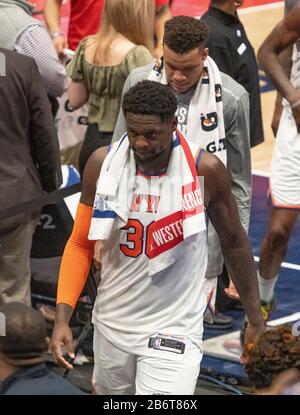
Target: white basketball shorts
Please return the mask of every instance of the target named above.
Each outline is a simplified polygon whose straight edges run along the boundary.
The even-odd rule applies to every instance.
[[[94,361],[93,384],[96,393],[100,395],[170,395],[190,395],[194,394],[202,357],[202,348],[187,340],[185,346],[184,354],[178,361],[166,358],[169,352],[164,350],[155,350],[152,356],[145,356],[127,353],[119,349],[106,339],[100,332],[96,326],[94,326]]]
[[[284,106],[277,134],[275,147],[271,165],[270,184],[270,196],[273,206],[277,208],[281,208],[300,209],[300,135],[297,131],[296,125],[289,106]]]

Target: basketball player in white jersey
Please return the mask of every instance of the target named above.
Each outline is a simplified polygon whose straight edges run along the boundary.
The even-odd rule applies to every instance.
[[[204,177],[204,203],[206,210],[218,233],[227,267],[237,288],[249,319],[249,324],[246,331],[246,342],[255,342],[264,333],[264,323],[261,315],[255,267],[248,237],[240,222],[236,205],[230,189],[230,179],[224,164],[215,157],[186,140],[176,130],[177,120],[175,114],[178,102],[169,87],[153,81],[141,81],[125,94],[122,104],[126,119],[129,145],[129,157],[134,156],[134,171],[130,170],[130,175],[136,175],[127,226],[115,229],[105,241],[89,241],[88,236],[92,216],[97,181],[106,152],[103,148],[94,153],[87,164],[84,175],[82,193],[72,234],[64,252],[59,279],[56,319],[52,340],[52,351],[57,362],[68,369],[73,367],[62,354],[60,345],[65,344],[71,357],[73,353],[73,344],[71,331],[68,325],[77,300],[85,283],[90,263],[93,257],[97,265],[102,267],[100,282],[93,312],[95,365],[93,378],[96,391],[100,394],[193,394],[198,376],[202,354],[203,313],[206,307],[204,280],[207,263],[207,240],[204,220],[204,230],[195,235],[194,245],[181,245],[177,259],[160,271],[150,275],[151,245],[147,242],[152,238],[158,240],[158,245],[179,240],[182,233],[182,226],[178,220],[163,229],[159,237],[153,235],[151,224],[155,222],[159,204],[163,199],[161,188],[169,173],[177,146],[186,146],[194,173]],[[126,136],[114,145],[112,152],[126,140]],[[186,199],[187,204],[193,204],[192,199]],[[103,211],[109,216],[111,211]]]
[[[300,65],[300,3],[297,3],[282,21],[278,23],[263,43],[258,52],[258,59],[265,71],[272,81],[283,98],[283,109],[276,137],[276,142],[271,166],[270,185],[270,197],[271,205],[269,222],[267,232],[262,242],[258,275],[259,290],[266,320],[275,307],[275,301],[274,290],[281,264],[285,256],[290,235],[298,216],[300,205]],[[290,80],[284,68],[280,63],[279,54],[291,45],[293,46],[291,75]]]

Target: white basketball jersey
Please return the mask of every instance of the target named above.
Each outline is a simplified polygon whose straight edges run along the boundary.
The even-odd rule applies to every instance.
[[[128,223],[123,229],[116,230],[105,244],[102,254],[102,263],[101,280],[93,313],[93,322],[107,339],[122,350],[131,353],[143,354],[152,353],[148,346],[150,338],[160,334],[166,335],[175,338],[188,338],[194,342],[201,343],[202,335],[202,316],[207,303],[203,287],[205,273],[207,265],[207,236],[205,232],[195,235],[193,243],[187,251],[183,253],[174,264],[161,272],[149,277],[148,272],[148,238],[149,226],[155,219],[160,197],[160,183],[166,176],[151,178],[137,173],[136,187],[133,198]],[[183,231],[176,223],[173,230],[175,234]],[[171,359],[177,353],[168,353]]]
[[[290,78],[291,82],[294,86],[295,87],[299,89],[300,87],[300,42],[299,40],[293,45],[293,49],[292,58],[293,64],[291,70],[291,74]]]

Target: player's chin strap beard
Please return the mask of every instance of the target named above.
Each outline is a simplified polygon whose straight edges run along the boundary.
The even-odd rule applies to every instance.
[[[162,147],[157,153],[153,154],[155,156],[154,160],[144,163],[138,162],[136,159],[136,168],[141,171],[146,173],[145,165],[146,166],[150,169],[154,176],[160,174],[164,173],[167,169],[169,162],[171,154],[172,148],[172,143],[170,143],[170,147],[169,152],[167,149]],[[166,154],[166,160],[162,160],[160,166],[155,164],[159,161],[159,159]],[[136,149],[131,145],[129,145],[130,148],[133,152],[135,156]],[[159,171],[152,171],[154,170],[158,169],[157,170]]]

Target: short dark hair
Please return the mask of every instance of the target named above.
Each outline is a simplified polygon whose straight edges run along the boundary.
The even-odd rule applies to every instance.
[[[227,1],[229,0],[210,0],[210,4],[213,5],[225,4],[229,2],[231,0]]]
[[[163,42],[166,46],[176,53],[182,54],[190,51],[196,48],[206,47],[208,38],[208,26],[202,21],[198,19],[192,17],[186,16],[177,16],[169,20],[165,24],[165,28]]]
[[[128,112],[141,115],[156,115],[160,117],[163,122],[171,121],[172,117],[174,116],[177,109],[177,100],[171,89],[167,86],[155,81],[145,80],[138,83],[127,91],[123,98],[122,107],[125,115]]]
[[[215,5],[224,4],[228,2],[228,0],[210,0],[211,5]]]
[[[11,302],[0,307],[0,312],[4,314],[5,318],[5,327],[6,331],[5,336],[0,336],[0,351],[11,359],[28,359],[40,357],[45,349],[46,341],[46,324],[42,315],[36,310],[24,304],[16,302]]]

